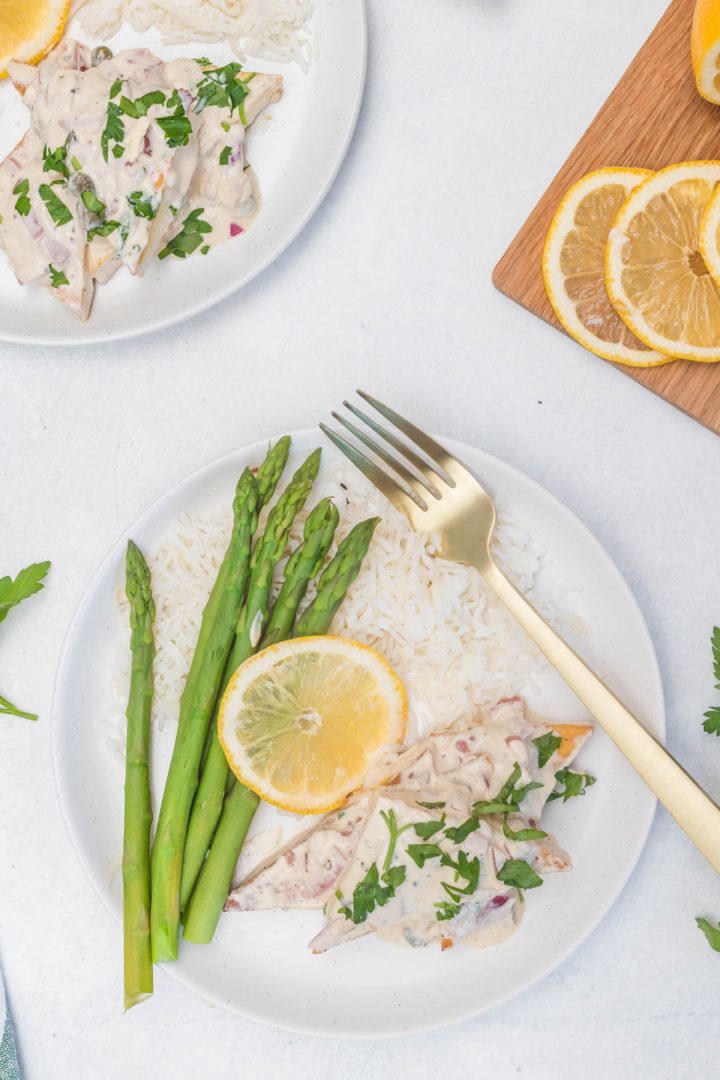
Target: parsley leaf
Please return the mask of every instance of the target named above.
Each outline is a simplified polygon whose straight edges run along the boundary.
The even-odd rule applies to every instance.
[[[51,262],[48,266],[48,271],[51,276],[51,288],[58,288],[60,285],[69,284],[68,279],[64,272],[57,270]]]
[[[82,171],[82,166],[77,157],[73,156],[70,160],[72,165],[76,172]]]
[[[197,250],[203,242],[202,236],[212,231],[212,226],[201,218],[201,214],[205,212],[203,208],[196,208],[184,221],[180,232],[170,240],[164,249],[158,253],[158,258],[162,260],[171,255],[183,259]]]
[[[552,732],[547,733],[530,741],[538,748],[538,766],[542,769],[560,746],[562,742],[562,738]]]
[[[45,579],[51,564],[48,560],[40,563],[32,564],[19,572],[14,580],[7,576],[0,578],[0,623],[4,620],[11,609],[38,592],[43,588]]]
[[[548,834],[544,831],[540,829],[531,827],[521,829],[514,831],[505,819],[503,826],[503,830],[504,834],[508,839],[516,841],[522,841],[547,838]]]
[[[230,146],[226,145],[221,152],[219,156],[219,164],[223,166],[228,165],[232,149]]]
[[[186,115],[182,100],[178,91],[174,90],[165,104],[173,111],[165,117],[155,119],[163,132],[170,148],[187,145],[192,131],[192,124]]]
[[[206,57],[202,56],[204,57],[195,58],[196,63],[201,66],[212,66],[212,61]]]
[[[138,98],[132,100],[124,96],[121,97],[119,105],[120,109],[127,115],[135,119],[146,116],[150,108],[154,105],[164,105],[166,100],[165,95],[161,90],[155,90],[147,93]]]
[[[41,184],[38,189],[40,196],[44,203],[56,227],[60,227],[68,223],[73,220],[73,216],[71,212],[64,202],[53,192],[51,186],[45,184]]]
[[[100,201],[92,190],[89,189],[82,192],[81,199],[86,208],[91,212],[102,218],[106,209],[105,204]]]
[[[411,857],[418,867],[422,869],[428,859],[434,858],[442,856],[442,849],[436,844],[425,843],[423,844],[408,844],[407,849],[408,855]]]
[[[38,719],[37,714],[33,714],[19,709],[6,699],[0,695],[0,715],[13,715],[17,717],[34,721]]]
[[[473,815],[459,826],[453,827],[452,826],[445,829],[445,836],[453,842],[457,844],[461,843],[473,832],[479,828],[479,816]]]
[[[720,628],[714,626],[711,638],[711,642],[713,658],[713,668],[715,680],[715,688],[720,690]],[[716,707],[711,708],[704,713],[703,729],[708,733],[720,736],[720,707]]]
[[[438,820],[414,823],[414,828],[416,833],[422,840],[429,840],[432,836],[443,828],[445,823],[445,816],[443,815],[442,820]]]
[[[507,860],[497,873],[498,880],[508,885],[520,889],[527,889],[537,887],[543,884],[543,880],[525,860]]]
[[[14,188],[12,193],[19,196],[15,204],[15,209],[20,216],[25,216],[29,215],[31,206],[29,196],[29,180],[25,179],[18,182]]]
[[[254,77],[254,73],[250,73],[244,81],[237,78],[242,69],[242,65],[236,62],[232,62],[225,66],[206,73],[197,88],[197,100],[195,106],[195,112],[199,114],[209,105],[229,108],[231,116],[236,107],[242,123],[247,126],[244,110],[244,102],[249,93],[248,84]]]
[[[406,870],[404,866],[395,867],[385,872],[382,877],[385,884],[381,884],[377,864],[373,863],[362,880],[355,886],[352,899],[352,908],[346,905],[339,908],[340,912],[357,925],[364,922],[377,906],[382,908],[395,894],[395,890],[404,882]]]
[[[108,162],[108,153],[111,141],[116,144],[112,149],[114,157],[121,157],[125,149],[121,145],[125,135],[121,106],[110,100],[108,104],[106,124],[101,136],[101,148],[104,160]],[[111,89],[110,98],[114,97],[120,90],[122,83],[118,79]]]
[[[703,729],[708,733],[720,736],[720,707],[713,707],[704,713]]]
[[[589,774],[575,773],[566,767],[555,773],[555,777],[560,786],[548,797],[548,802],[561,798],[566,802],[573,797],[584,795],[587,789],[596,782],[596,778]]]
[[[720,952],[720,922],[716,928],[706,918],[697,917],[695,921],[697,925],[704,934],[710,947],[715,951]]]
[[[67,156],[67,142],[51,151],[46,145],[43,150],[43,172],[59,172],[65,179],[69,179],[69,170],[66,162]]]
[[[89,244],[97,236],[106,237],[116,230],[120,225],[119,221],[110,220],[101,224],[101,225],[90,228],[87,233],[87,240]]]
[[[144,197],[141,191],[136,191],[127,196],[127,200],[135,215],[135,216],[152,220],[156,217],[157,208],[153,203],[152,197]]]
[[[438,910],[436,913],[436,919],[439,921],[446,921],[451,919],[461,912],[460,905],[446,901],[434,902],[434,905]]]
[[[108,96],[111,100],[114,99],[121,90],[122,86],[122,79],[118,79],[113,82]]]
[[[430,810],[439,809],[444,809],[446,805],[445,801],[440,801],[438,802],[421,802],[417,803],[422,807]]]

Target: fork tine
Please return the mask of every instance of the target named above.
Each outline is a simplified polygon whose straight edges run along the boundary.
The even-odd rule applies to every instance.
[[[436,498],[441,498],[440,494],[436,489],[432,489],[423,479],[417,477],[406,468],[403,464],[392,457],[383,447],[378,444],[355,425],[334,410],[330,415],[336,420],[399,475],[413,496],[417,496],[423,501],[423,509],[427,508],[423,495],[417,491],[416,485],[420,483]]]
[[[465,467],[444,448],[412,423],[401,416],[392,409],[365,392],[358,389],[356,393],[367,402],[418,446],[447,474],[451,487],[455,486],[453,475],[464,478],[470,476]]]
[[[404,490],[400,485],[360,451],[322,422],[319,427],[323,432],[334,444],[386,497],[399,511],[407,516],[415,527],[422,530],[423,526],[420,519],[422,511],[419,506]]]
[[[439,469],[436,470],[393,434],[385,429],[369,416],[347,400],[342,403],[351,413],[366,424],[385,441],[405,457],[419,474],[424,486],[437,498],[442,496],[435,483],[436,477],[447,483],[446,478]]]

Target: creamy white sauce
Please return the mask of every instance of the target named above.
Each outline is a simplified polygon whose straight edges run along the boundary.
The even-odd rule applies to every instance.
[[[146,49],[128,50],[93,67],[91,49],[74,42],[64,42],[37,69],[12,63],[9,70],[31,113],[31,130],[0,167],[0,244],[5,250],[21,283],[43,283],[82,317],[88,314],[95,281],[106,281],[122,264],[133,274],[143,273],[149,262],[179,233],[193,212],[209,227],[196,249],[201,253],[248,230],[260,207],[256,180],[244,158],[245,127],[267,104],[281,96],[281,76],[245,75],[248,93],[240,110],[224,104],[201,106],[198,87],[207,74],[193,59],[164,63]],[[99,216],[84,204],[76,185],[86,177],[102,207]],[[47,184],[71,217],[63,221],[52,215],[41,195]],[[64,170],[49,170],[42,158],[47,151],[64,153]],[[26,185],[29,213],[18,207],[18,185]],[[52,289],[52,268],[69,280]],[[91,228],[109,224],[106,236],[92,236]],[[179,121],[180,131],[168,129],[167,120]]]

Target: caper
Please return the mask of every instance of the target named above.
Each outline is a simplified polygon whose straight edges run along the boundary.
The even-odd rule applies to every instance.
[[[106,46],[98,46],[92,50],[91,59],[91,63],[93,67],[98,66],[107,60],[111,60],[113,57],[113,51]]]
[[[91,178],[86,174],[82,172],[76,172],[68,179],[68,191],[77,197],[81,197],[82,193],[89,190],[94,192],[95,186]]]

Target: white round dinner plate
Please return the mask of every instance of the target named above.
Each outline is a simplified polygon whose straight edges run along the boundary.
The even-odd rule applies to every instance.
[[[447,950],[401,948],[371,936],[315,956],[306,945],[322,923],[318,911],[226,913],[210,947],[181,942],[180,959],[164,969],[207,999],[252,1019],[294,1031],[326,1036],[379,1037],[422,1031],[470,1017],[515,995],[548,973],[583,941],[612,906],[641,853],[653,816],[655,799],[599,728],[580,755],[578,765],[598,779],[584,797],[551,804],[542,819],[574,859],[571,873],[548,875],[543,886],[527,895],[527,912],[517,932],[502,945],[483,950],[460,946]],[[77,854],[97,892],[118,921],[121,917],[121,858],[123,815],[123,765],[109,748],[106,725],[108,674],[118,653],[127,648],[127,630],[112,598],[124,575],[124,553],[128,535],[147,551],[154,550],[180,513],[207,515],[229,504],[242,467],[259,463],[267,445],[265,441],[232,453],[197,471],[166,493],[118,540],[89,585],[73,617],[60,660],[53,703],[53,750],[60,803]],[[519,520],[547,551],[535,590],[561,596],[572,582],[572,626],[567,639],[658,738],[664,735],[663,695],[657,662],[644,620],[627,584],[601,545],[567,508],[529,477],[479,449],[438,437],[473,470],[504,512]],[[587,717],[555,672],[541,676],[527,695],[530,706],[560,722]],[[153,737],[153,794],[156,813],[175,732],[168,727]],[[294,435],[292,462],[325,442],[318,430]],[[263,805],[254,820],[255,833],[289,817]],[[323,445],[326,465],[344,461],[332,445]],[[118,988],[122,969],[122,939],[117,933]],[[352,485],[353,468],[348,464],[347,485]]]
[[[284,75],[284,97],[260,116],[248,133],[247,154],[257,174],[263,201],[261,212],[248,232],[214,249],[209,256],[155,261],[143,278],[135,278],[122,269],[108,284],[98,286],[89,319],[84,323],[40,287],[19,285],[4,254],[0,249],[0,340],[29,344],[77,345],[117,340],[164,328],[199,313],[234,293],[273,261],[301,231],[325,197],[347,152],[360,108],[366,73],[367,41],[364,0],[345,0],[341,3],[317,3],[312,23],[317,35],[318,57],[304,74],[297,65],[247,60],[246,67]],[[164,59],[204,55],[223,64],[234,58],[226,47],[204,43],[168,47],[157,32],[139,33],[125,27],[108,43],[116,53],[124,48],[147,47]],[[28,130],[28,113],[8,80],[0,82],[0,162]],[[99,43],[81,30],[75,19],[65,34],[94,45]]]

